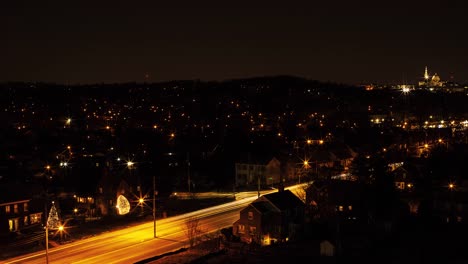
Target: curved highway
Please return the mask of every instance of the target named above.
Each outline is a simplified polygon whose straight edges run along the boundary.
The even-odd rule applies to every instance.
[[[142,224],[106,233],[49,249],[48,255],[49,263],[84,263],[88,264],[93,263],[105,264],[116,263],[134,263],[138,261],[179,249],[183,247],[188,247],[188,241],[186,233],[186,221],[191,218],[198,219],[200,228],[203,233],[214,232],[226,227],[230,227],[239,217],[239,211],[257,198],[257,195],[252,193],[251,196],[232,202],[196,211],[168,218],[157,220],[156,224],[157,238],[153,237],[154,226],[152,221]],[[41,264],[46,263],[46,256],[45,251],[41,251],[8,259],[4,263],[24,263]],[[299,187],[296,186],[288,188],[293,190]],[[266,191],[261,194],[270,193],[275,191]]]

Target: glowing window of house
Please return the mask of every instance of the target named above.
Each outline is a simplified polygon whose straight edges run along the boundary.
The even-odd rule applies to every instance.
[[[23,207],[25,212],[29,211],[28,210],[28,203],[24,203]]]
[[[28,224],[28,216],[24,216],[24,218],[23,222],[26,227]]]
[[[11,205],[6,205],[5,207],[5,211],[7,214],[10,213],[10,209],[11,211],[10,206]]]
[[[31,214],[30,217],[30,222],[31,224],[40,223],[41,221],[41,213],[37,213],[35,214]]]
[[[101,193],[103,193],[103,188],[101,187],[99,187],[99,193],[103,194]]]
[[[245,226],[243,225],[239,225],[238,228],[238,232],[241,233],[245,233]]]
[[[339,211],[343,211],[343,206],[340,205],[338,208]]]
[[[396,182],[395,184],[397,188],[401,190],[405,188],[405,183],[403,182]]]
[[[18,213],[18,204],[14,204],[14,213]]]
[[[248,213],[248,220],[253,220],[253,213],[254,212],[250,211]]]
[[[349,211],[352,211],[353,207],[352,209],[352,205],[349,205],[348,208]]]
[[[252,234],[252,235],[256,233],[256,227],[251,226],[250,229],[250,234]]]

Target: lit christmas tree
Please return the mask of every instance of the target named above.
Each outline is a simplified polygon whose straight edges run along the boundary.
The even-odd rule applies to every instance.
[[[61,224],[60,221],[58,213],[54,203],[53,201],[49,214],[48,218],[47,223],[49,229],[58,229]]]
[[[127,198],[120,194],[117,200],[117,205],[118,213],[119,215],[123,215],[129,213],[130,209],[130,203],[129,203]]]

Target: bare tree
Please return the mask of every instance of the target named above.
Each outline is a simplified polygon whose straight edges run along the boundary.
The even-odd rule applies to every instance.
[[[310,192],[310,188],[312,184],[312,182],[305,182],[307,183],[303,183],[300,187],[293,190],[293,193],[300,199],[305,203],[307,202],[307,193]]]
[[[185,228],[186,226],[185,232],[189,242],[190,247],[193,247],[197,242],[202,232],[199,226],[199,220],[198,218],[190,217],[185,222]]]

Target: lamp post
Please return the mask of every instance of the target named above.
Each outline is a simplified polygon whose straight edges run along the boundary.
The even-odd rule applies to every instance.
[[[307,173],[307,170],[310,166],[309,162],[306,158],[303,162],[303,168],[301,172],[300,172],[298,176],[299,184],[301,183],[301,176],[303,172],[306,176]]]
[[[50,263],[49,262],[48,253],[48,232],[49,234],[48,227],[48,210],[47,206],[48,198],[48,193],[47,182],[49,179],[49,174],[51,167],[50,165],[46,165],[45,167],[46,171],[45,177],[44,196],[45,201],[44,204],[45,210],[44,214],[45,230],[45,246],[46,264]]]
[[[191,192],[191,187],[190,170],[190,163],[189,152],[187,152],[187,176],[188,190],[189,196]]]
[[[47,199],[46,197],[45,208],[45,250],[46,260],[46,264],[50,263],[49,262],[48,253],[48,232],[47,209]]]
[[[450,214],[449,219],[451,218],[453,222],[455,220],[454,211],[455,211],[454,204],[454,196],[453,192],[455,187],[454,183],[449,183],[448,187],[450,192]]]
[[[155,177],[153,174],[153,218],[154,234],[154,238],[156,238],[156,190]]]
[[[144,199],[142,195],[141,181],[139,176],[138,175],[137,182],[137,188],[139,192],[139,196],[138,203],[140,207],[140,213],[142,216],[143,212],[143,205]],[[134,165],[136,164],[132,161],[127,161],[127,163],[126,164],[130,174],[130,178],[131,177],[133,181],[133,177],[134,175],[133,170],[135,169]]]
[[[60,234],[60,241],[62,241],[63,237],[64,226],[62,225],[60,225],[58,229],[58,230]]]

